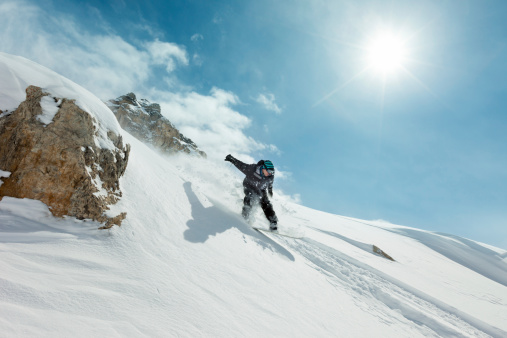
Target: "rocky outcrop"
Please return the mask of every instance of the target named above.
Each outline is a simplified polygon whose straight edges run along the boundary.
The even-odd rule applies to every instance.
[[[106,103],[113,112],[118,120],[122,128],[144,143],[148,144],[165,153],[171,154],[179,152],[184,152],[190,154],[194,154],[202,157],[206,157],[205,153],[198,149],[197,145],[190,139],[182,135],[171,123],[168,119],[162,116],[160,105],[156,103],[151,103],[147,100],[143,99],[138,100],[133,92],[122,96],[110,101]]]
[[[393,258],[378,247],[374,245],[372,247],[372,251],[377,254],[383,257],[392,261],[396,261]]]
[[[0,186],[0,200],[3,196],[36,199],[48,205],[53,215],[60,217],[66,215],[73,216],[79,219],[90,219],[105,223],[104,228],[108,228],[115,224],[120,225],[127,213],[122,213],[113,217],[104,215],[110,205],[115,204],[122,195],[119,184],[119,179],[125,172],[129,158],[130,146],[124,146],[121,136],[109,131],[107,136],[114,145],[114,149],[104,149],[98,146],[97,138],[99,121],[76,105],[74,100],[54,97],[35,86],[28,86],[26,100],[14,111],[0,118],[0,170],[11,173],[0,179],[4,182]],[[48,103],[55,109],[46,108]]]

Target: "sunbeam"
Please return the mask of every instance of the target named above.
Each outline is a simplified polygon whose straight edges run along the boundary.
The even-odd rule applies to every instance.
[[[317,106],[328,99],[342,89],[359,77],[359,76],[367,71],[370,67],[367,67],[355,75],[350,79],[323,97],[315,103],[312,106],[312,108]]]
[[[451,111],[453,111],[453,109],[445,103],[441,101],[440,97],[435,93],[427,86],[413,74],[407,69],[405,67],[401,67],[402,72],[403,71],[413,80],[419,85],[427,92],[431,95],[436,98],[439,103],[447,109]]]

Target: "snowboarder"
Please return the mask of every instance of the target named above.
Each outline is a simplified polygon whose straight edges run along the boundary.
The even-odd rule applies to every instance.
[[[273,195],[273,185],[275,170],[271,161],[267,160],[261,160],[256,164],[246,164],[238,160],[230,154],[226,156],[225,161],[228,161],[235,165],[240,171],[246,175],[243,184],[245,196],[242,212],[242,216],[248,221],[251,213],[252,207],[260,201],[260,203],[266,217],[270,223],[270,230],[273,231],[277,230],[277,224],[278,220],[272,205],[268,197],[268,193],[271,198]]]

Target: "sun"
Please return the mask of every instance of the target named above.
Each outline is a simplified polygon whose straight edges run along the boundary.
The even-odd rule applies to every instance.
[[[392,34],[387,32],[378,35],[376,38],[371,41],[367,49],[368,53],[368,59],[370,67],[381,73],[386,74],[391,73],[400,68],[403,64],[406,53],[403,40]]]

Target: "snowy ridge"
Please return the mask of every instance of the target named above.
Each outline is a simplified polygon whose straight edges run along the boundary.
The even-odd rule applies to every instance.
[[[108,131],[112,131],[119,136],[121,129],[114,115],[104,103],[94,95],[87,90],[66,78],[40,65],[22,57],[0,52],[0,110],[11,112],[17,108],[20,103],[24,101],[26,96],[25,89],[30,85],[40,87],[46,92],[59,99],[64,98],[75,100],[76,105],[91,115],[96,121],[95,125],[97,132],[96,142],[100,148],[114,150],[114,145],[107,135]],[[50,103],[51,98],[47,98],[48,101],[41,102],[44,114],[40,117],[42,123],[49,124],[57,111],[57,107],[54,102]]]

